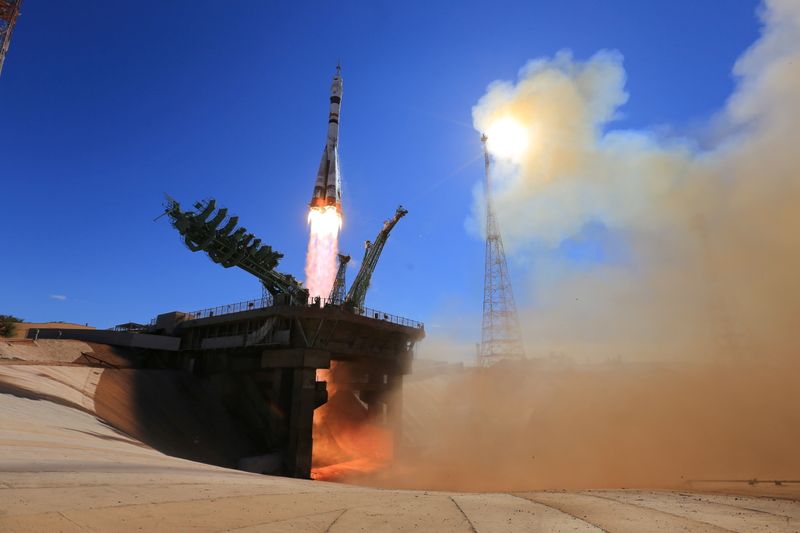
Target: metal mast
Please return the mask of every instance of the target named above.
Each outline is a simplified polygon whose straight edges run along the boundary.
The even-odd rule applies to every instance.
[[[351,258],[349,255],[339,253],[338,256],[339,265],[335,280],[329,298],[330,301],[340,305],[345,300],[346,294],[346,268]]]
[[[22,0],[0,0],[0,74],[1,74],[6,54],[9,47],[11,37],[21,5]]]
[[[521,338],[519,321],[517,313],[502,240],[494,210],[491,191],[490,174],[491,161],[487,147],[487,137],[484,133],[481,137],[483,145],[485,165],[486,231],[485,268],[482,332],[478,355],[478,366],[487,367],[502,359],[511,358],[519,359],[524,357],[524,350]]]
[[[382,251],[390,233],[400,219],[409,212],[401,206],[398,206],[394,216],[390,219],[385,221],[374,242],[365,241],[365,255],[361,267],[354,280],[345,298],[345,304],[349,305],[358,310],[362,309],[364,306],[366,294],[370,284],[372,275],[374,271]]]

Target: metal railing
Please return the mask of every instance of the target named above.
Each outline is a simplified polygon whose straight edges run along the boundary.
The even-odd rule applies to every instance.
[[[424,325],[422,322],[387,313],[374,309],[365,307],[359,308],[350,308],[344,307],[342,300],[327,298],[309,298],[309,306],[336,306],[343,307],[354,314],[377,320],[381,320],[400,325],[419,329],[423,329]]]
[[[370,308],[347,308],[340,300],[327,298],[310,298],[307,307],[335,307],[342,308],[357,315],[376,320],[380,320],[399,325],[420,329],[424,329],[424,324],[418,321]],[[267,297],[218,306],[189,313],[188,319],[193,320],[231,314],[265,308],[272,307],[274,303],[272,297]]]
[[[424,329],[424,325],[422,322],[396,315],[385,313],[381,311],[369,308],[361,308],[359,314],[366,317],[378,320],[384,320],[394,324],[420,329]]]
[[[194,312],[188,313],[188,319],[192,320],[230,314],[264,308],[270,307],[274,304],[272,298],[268,296],[262,298],[208,308]]]

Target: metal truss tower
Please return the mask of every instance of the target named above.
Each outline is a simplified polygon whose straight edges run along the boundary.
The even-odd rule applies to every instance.
[[[339,265],[336,276],[329,298],[330,301],[339,304],[344,303],[346,296],[346,268],[351,258],[349,255],[338,253],[338,263]]]
[[[478,352],[478,366],[487,367],[502,359],[524,359],[524,350],[521,338],[519,321],[517,313],[502,240],[492,201],[490,174],[491,161],[487,147],[487,136],[482,134],[481,140],[483,144],[485,167],[486,229],[485,268],[482,333],[482,337]]]
[[[0,74],[1,74],[6,54],[9,47],[11,37],[21,5],[22,0],[0,0]]]

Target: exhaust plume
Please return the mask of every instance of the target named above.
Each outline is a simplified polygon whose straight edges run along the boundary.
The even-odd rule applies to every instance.
[[[341,215],[334,206],[314,207],[309,209],[308,221],[310,229],[305,271],[306,275],[306,284],[311,298],[317,297],[328,298],[334,283],[337,270],[338,237],[342,222]]]
[[[349,363],[332,361],[330,370],[323,369],[317,370],[317,379],[327,381],[328,402],[314,411],[313,438],[312,479],[328,481],[343,481],[357,479],[387,468],[393,457],[393,433],[373,408],[372,412],[352,388],[357,369],[353,369]]]

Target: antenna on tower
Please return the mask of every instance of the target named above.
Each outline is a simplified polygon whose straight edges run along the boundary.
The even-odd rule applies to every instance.
[[[485,168],[486,234],[484,294],[483,305],[482,334],[478,352],[478,366],[487,367],[502,359],[524,359],[524,350],[521,338],[519,321],[518,317],[501,236],[493,205],[490,179],[491,161],[487,146],[488,137],[484,133],[480,139],[483,145]]]

